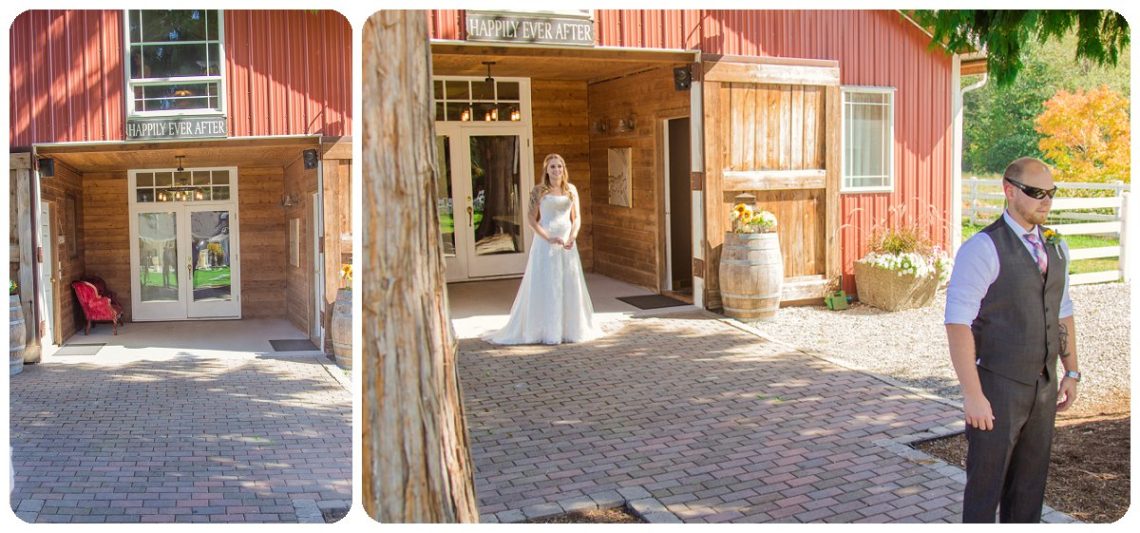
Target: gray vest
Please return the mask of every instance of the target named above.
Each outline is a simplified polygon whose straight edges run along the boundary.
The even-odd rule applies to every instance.
[[[1061,349],[1058,316],[1064,289],[1067,262],[1059,256],[1058,245],[1043,243],[1048,259],[1046,275],[1043,279],[1035,261],[1022,242],[1024,238],[1009,227],[1002,217],[983,230],[991,239],[997,251],[1000,268],[999,274],[982,300],[978,316],[971,324],[979,366],[1010,379],[1027,384],[1033,384],[1041,373],[1045,371],[1049,381],[1055,382],[1056,363]]]

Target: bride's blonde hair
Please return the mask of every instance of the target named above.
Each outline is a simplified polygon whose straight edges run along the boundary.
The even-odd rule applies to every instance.
[[[565,160],[560,154],[552,153],[545,156],[542,167],[543,171],[542,183],[540,187],[540,195],[544,195],[555,187],[551,184],[549,175],[547,170],[551,160],[558,159],[563,165],[564,169],[561,187],[564,192],[572,197],[574,193],[571,187],[569,177],[569,170]]]

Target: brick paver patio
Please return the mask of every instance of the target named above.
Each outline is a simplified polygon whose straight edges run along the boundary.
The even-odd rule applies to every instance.
[[[476,473],[477,498],[483,521],[518,521],[574,508],[605,507],[635,502],[665,521],[704,522],[947,522],[959,520],[964,476],[960,470],[913,451],[902,443],[962,429],[960,408],[759,338],[703,312],[684,315],[635,318],[617,333],[594,342],[576,345],[500,347],[474,339],[462,341],[460,369]]]
[[[155,361],[97,362],[33,365],[11,379],[11,426],[16,486],[10,500],[19,518],[31,522],[274,522],[321,521],[320,508],[349,506],[351,499],[351,395],[314,356],[285,359],[240,356],[231,358],[183,358]]]

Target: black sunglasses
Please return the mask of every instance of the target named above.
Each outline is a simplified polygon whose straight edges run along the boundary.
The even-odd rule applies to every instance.
[[[1052,199],[1058,190],[1056,186],[1050,189],[1043,189],[1026,185],[1010,178],[1003,178],[1018,188],[1029,197],[1039,200],[1043,199],[1047,196]]]

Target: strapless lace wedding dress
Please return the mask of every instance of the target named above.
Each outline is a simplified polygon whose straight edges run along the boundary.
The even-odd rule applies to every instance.
[[[595,322],[592,304],[586,285],[577,246],[567,250],[562,246],[551,244],[536,234],[532,242],[526,268],[506,326],[500,330],[485,337],[487,341],[497,344],[557,344],[567,342],[582,342],[599,337],[601,333]],[[572,228],[571,214],[572,197],[547,194],[541,199],[539,224],[549,235],[568,239]]]

